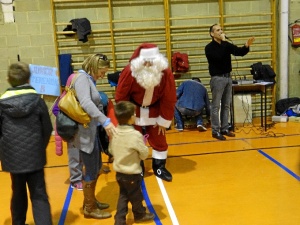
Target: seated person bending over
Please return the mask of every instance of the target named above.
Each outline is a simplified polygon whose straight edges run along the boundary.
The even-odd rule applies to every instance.
[[[192,78],[192,80],[188,80],[183,82],[177,89],[176,93],[177,97],[177,102],[175,108],[174,116],[176,121],[176,129],[179,131],[183,131],[184,125],[183,120],[183,116],[188,116],[196,118],[197,126],[198,131],[206,131],[207,129],[203,124],[203,120],[202,116],[203,110],[205,107],[207,119],[210,120],[210,103],[207,90],[201,83],[199,78]]]

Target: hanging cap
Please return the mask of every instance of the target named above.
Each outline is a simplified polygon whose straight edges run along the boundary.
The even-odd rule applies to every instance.
[[[132,56],[129,61],[130,61],[138,57],[140,57],[144,59],[151,59],[156,58],[159,54],[159,47],[158,49],[157,45],[150,43],[143,43],[135,50]]]

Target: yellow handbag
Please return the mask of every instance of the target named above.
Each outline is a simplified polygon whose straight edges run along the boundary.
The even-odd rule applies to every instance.
[[[73,85],[78,75],[78,74],[74,76],[70,85],[65,87],[65,95],[62,96],[59,101],[58,106],[62,112],[63,112],[72,119],[77,122],[81,124],[85,127],[87,127],[91,120],[90,116],[85,112],[78,101],[76,97],[76,93],[74,88]]]

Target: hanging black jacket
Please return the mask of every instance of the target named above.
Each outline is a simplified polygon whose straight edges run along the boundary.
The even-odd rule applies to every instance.
[[[91,26],[90,21],[86,18],[76,18],[78,19],[74,19],[70,20],[70,21],[72,25],[67,25],[67,27],[62,31],[73,31],[77,33],[78,40],[83,42],[84,43],[88,41],[88,39],[87,34],[88,36],[91,32]],[[68,36],[73,36],[73,34],[65,34]]]
[[[18,86],[19,87],[10,88],[1,96],[0,101],[0,156],[2,168],[5,171],[13,173],[21,173],[30,172],[42,169],[46,163],[46,150],[52,131],[52,126],[47,106],[44,101],[31,86],[28,85]]]

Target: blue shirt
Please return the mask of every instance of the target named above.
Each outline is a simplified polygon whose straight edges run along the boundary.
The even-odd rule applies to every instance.
[[[178,87],[176,92],[177,100],[176,106],[193,110],[200,112],[205,108],[206,110],[206,114],[209,118],[210,116],[210,102],[208,96],[207,89],[200,83],[196,81],[192,80],[189,80],[182,82],[180,86]]]

